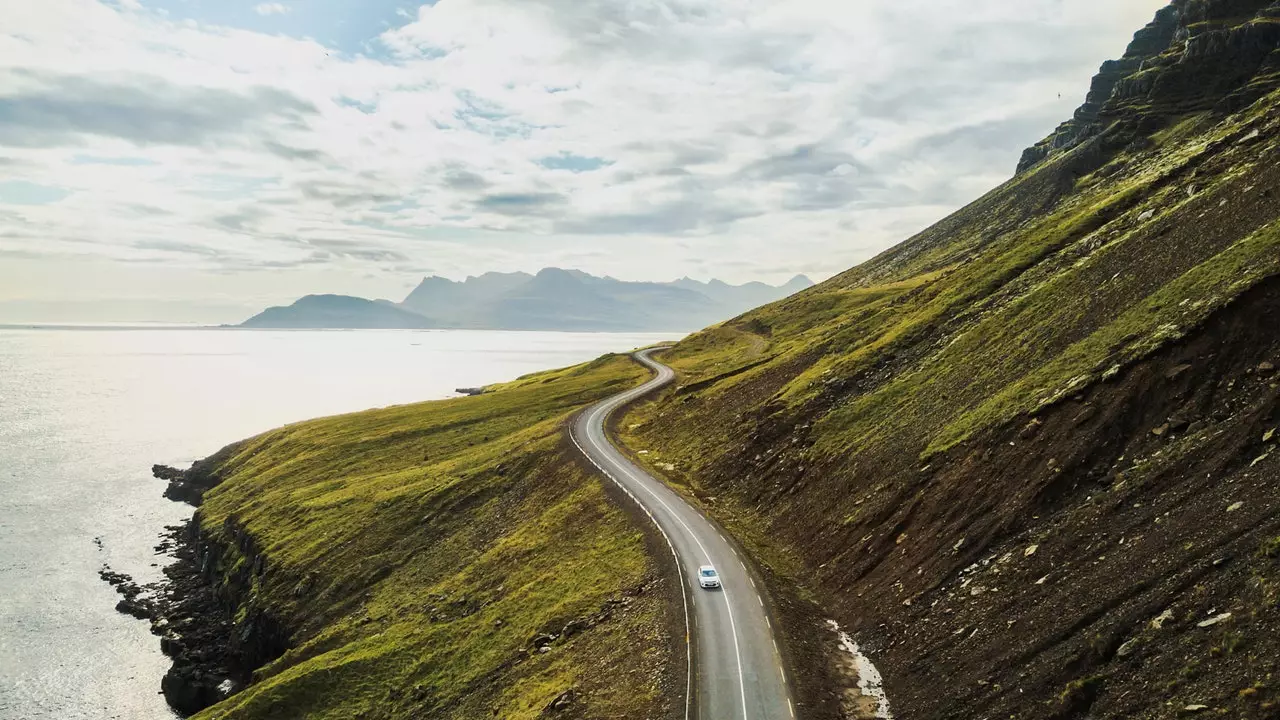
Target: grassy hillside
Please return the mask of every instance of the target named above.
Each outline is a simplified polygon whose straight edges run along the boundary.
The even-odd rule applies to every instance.
[[[1280,703],[1280,165],[1280,3],[1271,0],[1175,0],[1117,61],[1105,65],[1081,111],[1023,157],[1014,179],[900,246],[819,286],[691,336],[665,355],[681,375],[680,385],[618,420],[618,431],[639,459],[721,520],[764,566],[801,677],[821,677],[819,648],[837,646],[800,597],[848,628],[880,668],[896,715],[909,718],[1167,718],[1191,714],[1274,719]],[[199,520],[221,577],[234,587],[236,632],[257,627],[260,616],[287,630],[289,650],[256,672],[254,684],[201,717],[661,717],[670,712],[672,659],[662,632],[668,600],[644,539],[564,446],[559,424],[575,409],[639,380],[641,370],[620,357],[531,377],[482,396],[315,421],[282,429],[229,448],[211,468],[224,482],[207,495]],[[831,703],[814,691],[802,698],[802,714]],[[866,701],[850,694],[848,717],[864,717]]]
[[[626,440],[655,471],[688,490],[791,580],[802,584],[871,649],[903,717],[1167,717],[1196,705],[1242,717],[1271,717],[1280,701],[1277,588],[1280,577],[1280,462],[1275,365],[1280,364],[1280,38],[1280,2],[1180,0],[1130,47],[1110,95],[1037,150],[1024,172],[965,209],[888,252],[813,289],[690,337],[666,355],[681,374],[681,386],[619,422]]]
[[[559,424],[578,407],[638,382],[646,374],[626,357],[610,357],[576,368],[530,376],[475,397],[379,410],[295,424],[238,444],[220,454],[208,469],[223,479],[205,498],[198,517],[205,537],[218,551],[217,575],[247,585],[235,592],[237,632],[250,633],[248,620],[265,613],[288,631],[288,651],[256,672],[249,688],[198,715],[202,718],[535,718],[539,717],[654,718],[666,716],[668,699],[661,686],[671,671],[664,623],[667,598],[640,534],[563,444]]]

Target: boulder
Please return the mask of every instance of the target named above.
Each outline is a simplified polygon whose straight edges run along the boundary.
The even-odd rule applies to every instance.
[[[159,464],[154,464],[152,468],[153,477],[160,480],[169,481],[179,480],[184,477],[185,471],[170,466]]]
[[[169,633],[161,637],[161,650],[166,656],[175,657],[179,655],[187,650],[187,644],[183,641],[182,636],[176,633]]]
[[[1222,613],[1206,620],[1197,623],[1197,627],[1201,628],[1205,628],[1214,626],[1232,618],[1232,613],[1226,612],[1227,613]]]
[[[162,679],[161,690],[170,706],[184,715],[194,714],[227,698],[238,689],[238,685],[225,677],[210,673],[204,673],[195,668],[174,666]]]
[[[1041,420],[1037,419],[1033,419],[1025,425],[1019,434],[1020,439],[1029,440],[1035,437],[1043,424]]]
[[[127,598],[119,600],[115,608],[118,612],[132,616],[138,619],[149,619],[152,613],[149,607],[138,601]]]
[[[564,626],[561,635],[566,638],[570,637],[589,629],[590,625],[587,620],[579,618],[571,621]]]
[[[570,688],[560,694],[549,703],[544,709],[544,714],[558,713],[568,708],[574,702],[576,695],[575,689]]]

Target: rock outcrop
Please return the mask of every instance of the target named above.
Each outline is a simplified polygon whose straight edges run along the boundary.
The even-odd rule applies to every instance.
[[[1205,110],[1227,113],[1245,107],[1280,85],[1280,3],[1272,0],[1177,0],[1157,13],[1155,20],[1137,33],[1121,59],[1105,62],[1095,77],[1084,104],[1049,136],[1024,152],[1017,166],[1019,175],[1035,167],[1050,156],[1072,150],[1090,141],[1099,143],[1103,152],[1121,148],[1150,135],[1186,113]]]
[[[216,538],[202,534],[199,509],[187,523],[166,528],[166,534],[155,550],[170,553],[174,562],[163,569],[165,580],[140,587],[131,577],[104,566],[98,574],[124,597],[115,606],[119,612],[150,622],[153,633],[161,637],[161,650],[174,661],[161,682],[161,690],[170,706],[182,714],[194,714],[236,693],[251,681],[253,671],[283,654],[290,644],[290,631],[272,613],[255,603],[251,589],[266,573],[266,560],[251,535],[232,517],[223,522],[223,532]],[[164,496],[199,507],[205,493],[220,483],[222,478],[213,469],[236,448],[235,444],[185,470],[158,464],[152,467],[153,476],[168,483]]]
[[[214,470],[220,461],[236,450],[237,445],[232,445],[205,459],[194,462],[191,467],[185,470],[161,464],[152,465],[152,477],[169,483],[163,493],[166,498],[199,507],[202,502],[204,493],[216,486],[222,481],[222,477]]]

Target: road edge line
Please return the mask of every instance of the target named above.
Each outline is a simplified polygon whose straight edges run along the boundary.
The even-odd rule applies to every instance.
[[[692,632],[689,610],[688,590],[681,560],[669,535],[644,504],[622,483],[596,462],[577,440],[576,434],[577,418],[569,423],[569,438],[581,455],[628,496],[650,519],[651,523],[656,527],[667,543],[676,564],[677,575],[681,589],[685,626],[686,660],[687,675],[686,682],[684,719],[689,720],[693,695]],[[617,397],[617,396],[599,402],[585,411],[587,421],[599,409]],[[605,424],[615,408],[611,408],[600,421]],[[643,396],[640,392],[636,397]],[[735,644],[737,639],[735,631]]]

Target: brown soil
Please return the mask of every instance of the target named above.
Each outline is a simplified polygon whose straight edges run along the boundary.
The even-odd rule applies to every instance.
[[[893,703],[902,717],[1167,717],[1189,705],[1228,710],[1235,717],[1272,717],[1280,692],[1273,675],[1280,670],[1280,551],[1280,452],[1262,439],[1277,426],[1277,376],[1257,369],[1280,358],[1280,281],[1272,279],[1214,318],[1197,337],[1042,415],[991,434],[934,463],[941,471],[920,473],[920,487],[882,526],[895,528],[894,537],[875,538],[827,577],[840,612],[882,662]],[[1204,628],[1198,624],[1229,611],[1231,618]],[[1173,614],[1157,630],[1151,623],[1167,611]]]
[[[885,458],[876,475],[902,479],[882,515],[858,526],[875,530],[861,539],[812,529],[796,516],[774,522],[818,568],[812,582],[831,615],[853,632],[882,671],[898,718],[1039,717],[1171,717],[1198,704],[1245,718],[1274,717],[1280,694],[1280,476],[1278,376],[1267,363],[1280,365],[1280,279],[1271,279],[1220,312],[1191,338],[1062,404],[980,436],[923,467],[911,457]],[[831,675],[835,643],[811,604],[790,606],[789,641],[807,659],[799,664],[813,680],[804,697],[823,705],[803,717],[839,717],[829,703],[840,691]],[[751,454],[744,452],[727,457],[714,476],[723,482],[758,472]],[[780,481],[746,502],[760,503],[803,487]],[[809,469],[803,477],[847,475],[839,464]],[[758,435],[755,447],[777,447],[777,439]],[[1198,624],[1226,613],[1232,616],[1203,628]]]

